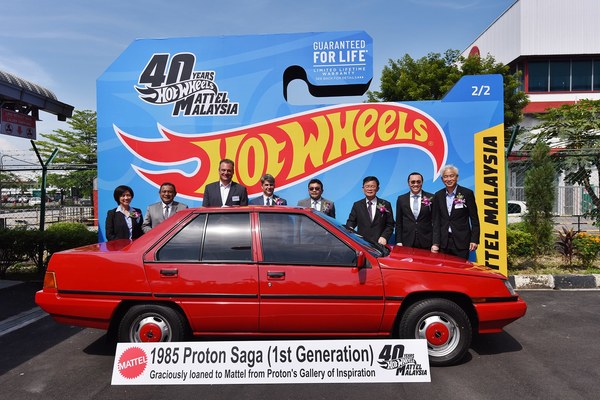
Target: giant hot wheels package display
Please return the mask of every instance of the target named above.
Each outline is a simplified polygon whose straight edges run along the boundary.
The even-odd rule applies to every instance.
[[[455,165],[460,171],[460,185],[475,191],[481,223],[481,245],[477,252],[477,261],[503,271],[505,267],[505,180],[502,76],[497,75],[465,76],[442,100],[392,103],[365,103],[365,93],[373,89],[374,42],[365,31],[265,35],[198,37],[136,40],[111,64],[97,81],[98,128],[98,202],[100,234],[102,238],[103,216],[114,206],[113,191],[119,185],[128,185],[136,192],[132,206],[143,209],[158,200],[158,189],[163,182],[171,182],[177,187],[177,199],[193,207],[201,206],[206,185],[219,180],[219,160],[231,158],[235,163],[233,180],[245,186],[250,200],[262,194],[261,177],[268,173],[276,179],[276,194],[292,205],[308,197],[307,186],[310,179],[317,178],[323,183],[323,197],[334,202],[338,221],[345,222],[355,201],[363,197],[362,178],[375,175],[380,181],[378,196],[395,204],[398,196],[408,191],[407,175],[414,170],[424,176],[423,189],[432,193],[444,187],[439,174],[445,164]]]

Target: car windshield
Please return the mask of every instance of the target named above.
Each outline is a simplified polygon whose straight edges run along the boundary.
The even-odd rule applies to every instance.
[[[332,224],[335,225],[338,230],[348,238],[358,244],[362,247],[372,255],[378,257],[386,256],[391,252],[388,248],[378,243],[374,243],[365,239],[365,238],[356,233],[356,231],[345,226],[335,219],[319,211],[313,210],[313,212],[317,213]]]

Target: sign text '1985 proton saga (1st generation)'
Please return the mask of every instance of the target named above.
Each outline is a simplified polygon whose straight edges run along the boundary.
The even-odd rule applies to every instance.
[[[118,240],[55,253],[50,260],[42,289],[36,295],[36,303],[60,323],[107,330],[122,342],[182,341],[191,336],[348,337],[392,337],[427,340],[431,365],[449,365],[460,361],[469,349],[473,335],[497,332],[526,313],[526,304],[514,291],[506,277],[490,269],[450,256],[399,246],[390,248],[368,242],[333,219],[313,210],[293,207],[255,207],[234,208],[195,208],[181,211],[135,241]]]

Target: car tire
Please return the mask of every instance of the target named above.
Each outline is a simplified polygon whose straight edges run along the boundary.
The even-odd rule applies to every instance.
[[[131,307],[124,315],[118,327],[118,342],[175,342],[184,340],[185,336],[185,322],[181,314],[177,311],[170,307],[153,304],[144,304]]]
[[[433,298],[419,301],[409,306],[399,322],[398,333],[400,338],[411,339],[426,339],[431,366],[447,366],[457,363],[464,357],[470,346],[472,338],[472,328],[470,320],[464,310],[458,305],[450,300],[438,298]]]

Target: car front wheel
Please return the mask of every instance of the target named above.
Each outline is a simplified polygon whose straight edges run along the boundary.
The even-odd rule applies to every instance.
[[[185,334],[185,325],[184,320],[180,313],[169,307],[151,304],[137,305],[130,308],[125,314],[121,320],[118,330],[118,340],[121,342],[174,342],[184,340]]]
[[[416,302],[407,309],[399,323],[399,337],[407,339],[426,339],[427,343],[430,362],[431,366],[445,366],[455,364],[463,358],[471,344],[472,336],[472,327],[468,317],[462,308],[450,300],[438,298],[433,298]]]

